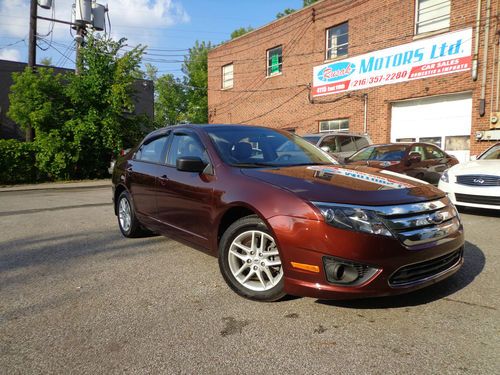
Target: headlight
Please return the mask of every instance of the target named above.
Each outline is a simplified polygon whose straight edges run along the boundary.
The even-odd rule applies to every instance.
[[[392,236],[392,234],[377,214],[373,211],[367,209],[354,206],[342,206],[330,203],[312,202],[320,211],[328,224],[341,229],[351,230],[373,234],[387,236]]]
[[[450,183],[449,182],[448,170],[445,170],[442,175],[440,179],[442,179],[440,180],[446,183]]]

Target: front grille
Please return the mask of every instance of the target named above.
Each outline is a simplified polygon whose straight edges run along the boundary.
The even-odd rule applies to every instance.
[[[451,234],[460,229],[460,223],[456,209],[447,198],[436,201],[397,206],[389,206],[377,213],[384,221],[386,225],[405,245],[410,247],[430,242],[443,240]]]
[[[500,197],[490,196],[486,196],[472,195],[455,193],[455,197],[458,203],[459,202],[478,204],[491,205],[496,206],[500,206]]]
[[[463,249],[461,249],[440,257],[430,260],[402,267],[393,274],[389,279],[390,286],[395,287],[401,287],[424,282],[437,277],[444,273],[458,264],[463,256]]]
[[[458,175],[457,178],[457,183],[459,184],[471,186],[500,186],[500,177],[492,175]]]

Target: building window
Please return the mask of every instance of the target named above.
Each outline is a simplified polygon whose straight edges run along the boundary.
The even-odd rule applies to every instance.
[[[271,76],[279,74],[282,72],[282,46],[278,46],[267,51],[267,76]]]
[[[320,121],[319,124],[319,131],[321,132],[338,131],[348,131],[349,129],[349,119],[339,119],[335,120],[330,120]]]
[[[326,59],[333,59],[338,57],[343,56],[348,54],[348,21],[339,25],[330,28],[326,30]]]
[[[449,28],[450,24],[451,0],[416,0],[416,12],[415,33],[416,35],[440,30]]]
[[[222,67],[222,88],[224,89],[228,89],[233,87],[233,65],[232,63]]]

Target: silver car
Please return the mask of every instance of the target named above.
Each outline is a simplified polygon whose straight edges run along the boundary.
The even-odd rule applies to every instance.
[[[309,134],[302,136],[304,139],[320,148],[334,157],[341,162],[343,162],[345,158],[350,156],[362,148],[373,143],[368,135],[356,133],[338,132],[330,132],[324,133]]]

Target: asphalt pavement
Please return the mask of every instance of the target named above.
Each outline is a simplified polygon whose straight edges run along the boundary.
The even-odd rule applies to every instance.
[[[278,303],[259,303],[241,299],[224,284],[215,258],[163,237],[124,239],[119,232],[111,204],[111,190],[108,184],[69,188],[18,189],[13,191],[0,191],[0,374],[71,373],[79,374],[128,373],[205,374],[500,374],[500,291],[500,215],[471,212],[462,213],[466,234],[465,265],[455,276],[439,284],[411,294],[397,297],[349,301],[320,301],[310,298],[288,298]]]

